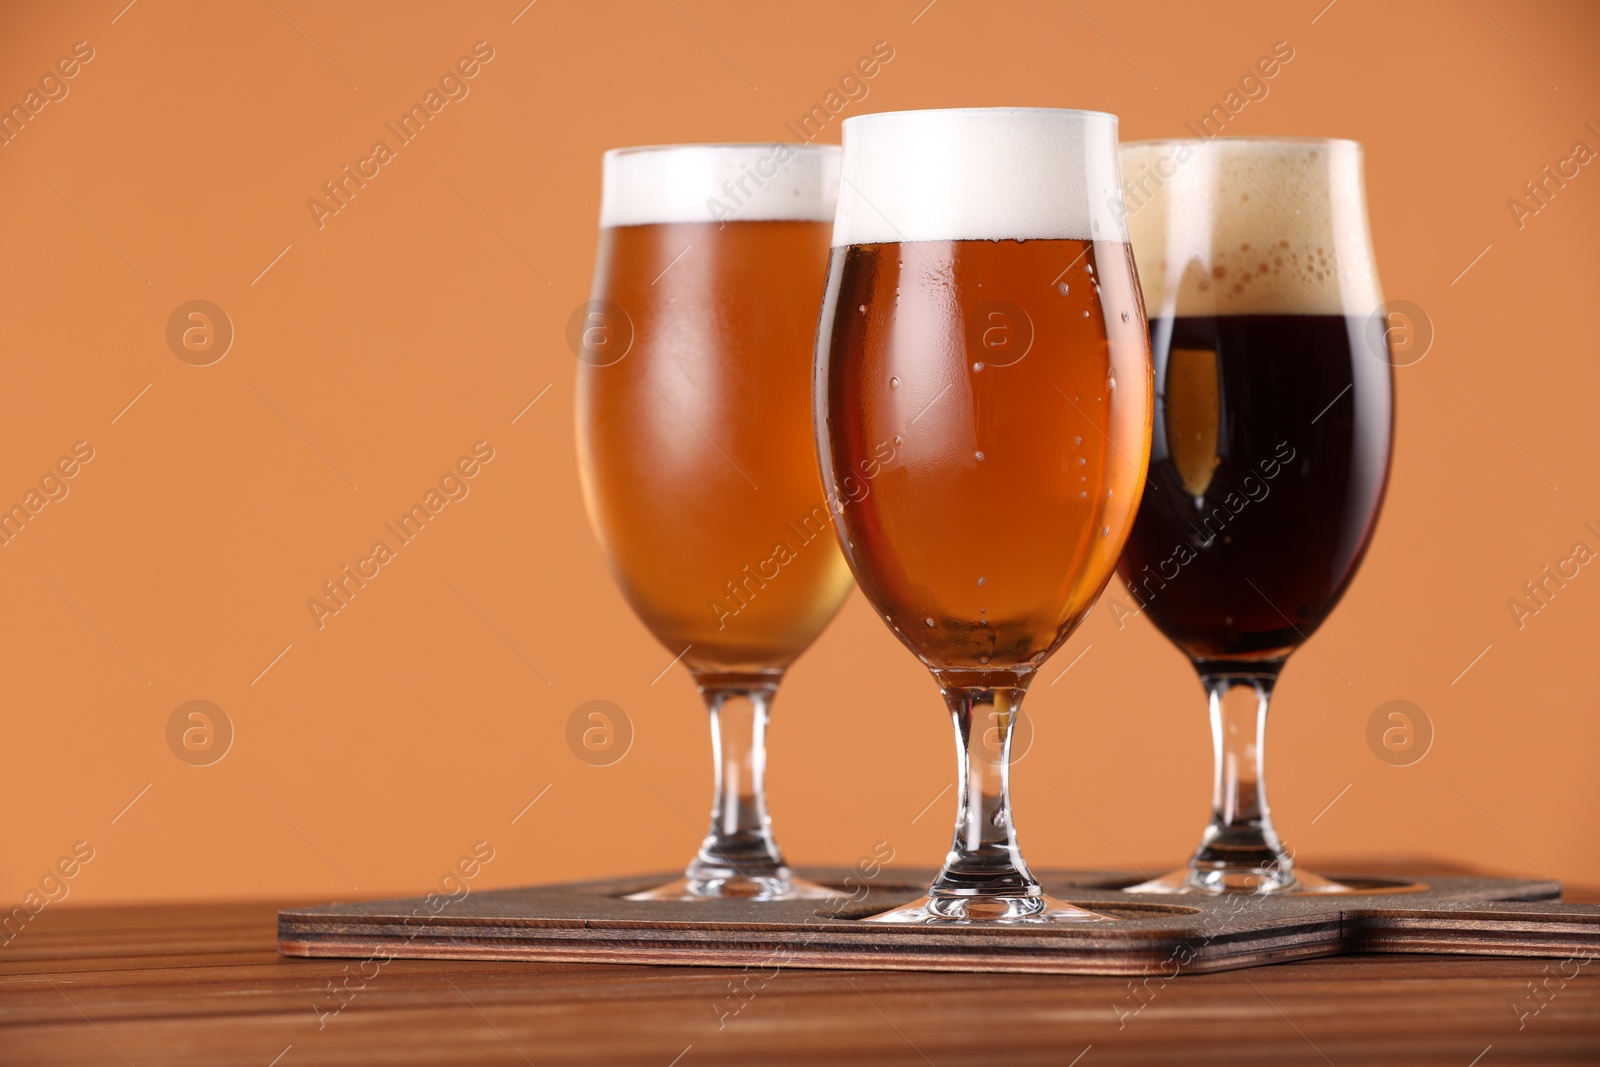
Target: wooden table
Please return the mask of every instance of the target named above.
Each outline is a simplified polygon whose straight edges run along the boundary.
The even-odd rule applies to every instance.
[[[1332,1064],[1416,1062],[1461,1067],[1498,1067],[1513,1063],[1600,1063],[1600,963],[1477,957],[1343,957],[1171,980],[1106,978],[785,970],[739,998],[729,991],[738,972],[711,968],[394,961],[363,983],[355,961],[284,959],[274,951],[276,902],[116,907],[49,906],[0,952],[0,1064],[246,1065],[292,1067],[316,1064],[630,1064],[689,1067],[712,1063],[1049,1064],[1061,1067],[1150,1062]],[[1600,891],[1569,892],[1569,901],[1600,902]],[[342,997],[330,990],[348,978]]]

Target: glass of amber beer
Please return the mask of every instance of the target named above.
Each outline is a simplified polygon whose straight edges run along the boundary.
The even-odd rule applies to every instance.
[[[1193,663],[1209,701],[1215,760],[1212,819],[1189,866],[1134,889],[1158,892],[1339,892],[1346,887],[1297,869],[1272,824],[1264,780],[1264,745],[1269,698],[1286,660],[1328,617],[1363,559],[1384,495],[1392,442],[1393,385],[1385,319],[1369,233],[1359,144],[1344,140],[1221,139],[1132,143],[1121,150],[1130,228],[1149,318],[1157,390],[1149,481],[1119,570],[1141,610]]]
[[[1046,896],[1019,852],[1009,805],[1009,745],[1022,699],[1041,664],[1067,640],[1111,576],[1138,504],[1147,462],[1152,404],[1148,341],[1134,264],[1121,216],[1115,116],[1085,111],[1006,108],[886,113],[845,120],[840,201],[817,345],[815,400],[819,455],[828,492],[871,473],[866,490],[835,511],[835,527],[859,586],[892,630],[932,672],[953,720],[959,767],[958,812],[952,848],[926,897],[874,918],[897,922],[1046,922],[1103,918]]]
[[[683,879],[632,898],[663,900],[737,898],[769,900],[827,896],[830,891],[793,876],[774,841],[763,795],[768,711],[785,671],[829,623],[851,588],[850,576],[832,536],[815,462],[809,399],[811,344],[822,290],[838,181],[838,148],[779,145],[692,145],[614,150],[605,155],[601,229],[592,296],[568,330],[581,362],[577,391],[579,458],[588,513],[621,589],[650,632],[691,672],[710,713],[716,778],[710,829]]]

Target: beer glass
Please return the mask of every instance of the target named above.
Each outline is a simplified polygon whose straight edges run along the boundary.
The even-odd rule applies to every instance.
[[[835,527],[859,587],[898,638],[930,669],[952,718],[958,758],[958,811],[952,848],[926,897],[874,918],[897,922],[1049,922],[1103,918],[1045,896],[1019,851],[1009,803],[1009,745],[1021,702],[1040,665],[1064,643],[1107,583],[1133,520],[1147,461],[1152,403],[1148,337],[1120,206],[1115,116],[1085,111],[1006,108],[900,112],[857,117],[844,121],[841,194],[817,344],[815,400],[819,454],[826,488],[845,502],[835,512]]]
[[[1268,702],[1286,659],[1315,632],[1341,597],[1366,550],[1384,494],[1392,442],[1393,387],[1366,211],[1361,147],[1347,140],[1220,139],[1132,143],[1121,150],[1128,219],[1147,308],[1157,387],[1149,481],[1119,569],[1140,609],[1193,663],[1209,702],[1215,763],[1212,819],[1188,867],[1135,889],[1174,892],[1336,892],[1345,888],[1297,869],[1272,825],[1262,771]]]
[[[786,670],[823,630],[850,591],[850,577],[832,536],[814,457],[809,398],[811,345],[822,289],[837,188],[838,148],[779,145],[689,145],[614,150],[605,154],[601,227],[592,296],[571,324],[568,335],[581,359],[577,386],[578,446],[587,513],[623,593],[649,630],[692,675],[709,711],[716,776],[710,829],[683,879],[633,899],[684,900],[737,897],[764,900],[828,896],[828,890],[792,876],[773,838],[764,795],[765,746],[770,706]]]

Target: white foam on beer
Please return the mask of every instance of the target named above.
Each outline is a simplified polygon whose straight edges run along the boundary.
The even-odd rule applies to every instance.
[[[1065,239],[1126,241],[1126,231],[1120,216],[1116,116],[1097,112],[1024,108],[984,108],[894,112],[853,117],[842,123],[844,156],[839,206],[833,240],[835,246],[916,241]]]
[[[1367,220],[1360,146],[1354,142],[1219,138],[1209,141],[1140,142],[1122,148],[1122,175],[1136,262],[1148,315],[1329,314],[1368,315],[1382,302]]]
[[[781,220],[830,221],[834,217],[837,195],[840,151],[836,146],[775,144],[682,145],[613,149],[604,155],[601,227],[669,223]]]

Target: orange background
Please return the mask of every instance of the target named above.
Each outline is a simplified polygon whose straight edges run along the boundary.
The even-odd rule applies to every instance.
[[[1600,657],[1596,656],[1600,564],[1590,564],[1519,631],[1506,603],[1600,521],[1594,323],[1573,313],[1600,293],[1600,164],[1589,164],[1519,229],[1505,202],[1581,139],[1600,149],[1599,11],[1590,4],[1392,3],[1079,4],[575,2],[377,5],[109,2],[8,6],[0,19],[0,102],[19,101],[57,58],[85,39],[96,54],[0,155],[1,504],[19,500],[77,440],[96,455],[0,554],[4,605],[0,895],[8,908],[80,839],[96,851],[70,884],[73,901],[232,896],[343,897],[423,890],[482,838],[497,849],[481,886],[680,867],[702,833],[711,770],[702,710],[683,670],[643,631],[613,585],[584,517],[575,467],[568,315],[588,296],[603,149],[647,142],[777,139],[881,39],[895,55],[846,112],[963,105],[1068,105],[1118,112],[1127,139],[1178,134],[1230,91],[1255,60],[1286,39],[1296,54],[1227,132],[1345,136],[1365,142],[1374,235],[1386,294],[1424,307],[1438,334],[1426,359],[1398,370],[1398,442],[1390,496],[1369,557],[1344,603],[1285,673],[1271,730],[1272,796],[1281,831],[1303,857],[1429,854],[1501,871],[1600,882]],[[1210,751],[1199,689],[1183,659],[1141,619],[1119,629],[1103,603],[1041,677],[1028,702],[1038,739],[1015,773],[1020,834],[1034,865],[1163,868],[1188,855],[1207,813]],[[794,670],[777,705],[770,789],[780,839],[792,861],[852,863],[886,839],[905,863],[934,864],[948,845],[950,795],[916,818],[952,779],[948,726],[932,683],[857,596]],[[319,631],[305,604],[480,439],[495,448],[470,490]],[[305,203],[482,39],[495,55],[413,143],[319,230]],[[636,733],[630,753],[608,768],[582,764],[566,746],[568,715],[593,698],[625,708]],[[224,307],[237,337],[220,363],[190,367],[167,348],[167,317],[192,298]],[[1437,734],[1421,763],[1390,767],[1367,748],[1368,716],[1392,698],[1423,707]],[[168,750],[167,719],[193,698],[221,705],[237,733],[221,762],[191,767]]]

